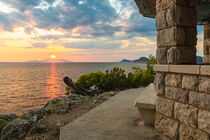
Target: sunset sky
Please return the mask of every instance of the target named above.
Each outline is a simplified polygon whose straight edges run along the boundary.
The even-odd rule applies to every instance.
[[[133,0],[0,0],[0,62],[21,62],[31,60],[37,60],[48,59],[52,54],[58,57],[55,58],[65,59],[76,62],[108,62],[119,61],[124,58],[130,59],[134,59],[151,54],[155,55],[156,43],[156,34],[155,21],[154,19],[146,18],[139,14],[136,6]],[[198,55],[202,55],[202,45],[203,36],[202,27],[198,27]]]

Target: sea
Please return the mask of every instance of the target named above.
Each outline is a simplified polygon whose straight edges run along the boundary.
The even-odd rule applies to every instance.
[[[12,113],[20,115],[26,113],[27,111],[34,110],[40,108],[50,100],[54,98],[59,97],[65,96],[65,85],[63,81],[63,77],[67,76],[73,79],[73,81],[77,80],[82,74],[99,71],[105,72],[107,69],[111,69],[115,67],[119,67],[125,70],[127,73],[132,72],[132,67],[139,67],[146,68],[146,64],[134,63],[110,63],[105,63],[0,63],[0,114],[10,114]]]

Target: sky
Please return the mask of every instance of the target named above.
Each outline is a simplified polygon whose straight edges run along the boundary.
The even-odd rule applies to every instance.
[[[57,56],[56,58],[69,60],[75,62],[110,62],[119,61],[125,58],[128,59],[136,59],[143,56],[155,55],[156,45],[156,35],[155,20],[150,18],[146,18],[139,14],[137,6],[135,4],[134,0],[0,0],[0,62],[22,62],[32,60],[39,60],[48,59],[52,54]],[[199,26],[198,29],[198,55],[202,55],[203,37],[203,28]]]

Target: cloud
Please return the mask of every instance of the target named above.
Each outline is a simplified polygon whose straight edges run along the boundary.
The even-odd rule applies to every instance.
[[[107,50],[120,48],[120,47],[122,43],[118,42],[108,42],[105,40],[91,40],[87,41],[79,41],[68,43],[64,43],[62,44],[68,48],[73,48],[88,49],[105,49]]]
[[[132,35],[133,36],[140,33],[140,34],[150,36],[155,30],[154,26],[153,28],[154,22],[149,19],[141,21],[142,18],[138,12],[137,8],[132,0],[105,0],[101,1],[97,0],[82,0],[78,1],[60,0],[4,0],[2,1],[11,7],[14,7],[19,11],[14,14],[10,14],[11,18],[1,18],[3,22],[1,23],[5,25],[5,22],[10,25],[7,29],[4,25],[5,30],[12,30],[11,26],[15,24],[19,25],[21,20],[23,25],[25,21],[26,22],[30,23],[31,18],[36,23],[35,27],[45,29],[57,28],[61,28],[65,30],[71,30],[79,26],[85,27],[90,30],[79,31],[81,35],[91,35],[92,37],[107,36],[113,36],[117,32],[122,31]],[[112,25],[116,21],[127,23],[127,26],[124,27],[119,24]],[[26,25],[25,24],[26,28],[31,25]],[[13,22],[8,22],[13,20]],[[3,16],[6,17],[6,15]]]
[[[137,6],[135,4],[134,0],[0,0],[0,9],[3,4],[4,9],[0,11],[0,33],[5,36],[0,36],[0,40],[6,37],[14,41],[21,42],[27,42],[23,47],[31,48],[29,50],[37,49],[41,50],[48,49],[49,45],[54,46],[55,44],[58,51],[60,46],[65,51],[69,49],[82,50],[90,50],[86,55],[92,55],[97,52],[98,56],[103,54],[114,58],[119,59],[119,54],[134,58],[139,55],[147,55],[152,52],[154,54],[156,46],[156,35],[155,20],[150,18],[146,18],[139,14]],[[201,36],[203,28],[199,26],[197,31]],[[199,50],[201,50],[201,43],[199,43]],[[17,26],[22,30],[17,30]],[[202,41],[200,36],[198,40]],[[78,52],[74,54],[82,54]],[[8,46],[8,42],[7,44],[3,46]]]

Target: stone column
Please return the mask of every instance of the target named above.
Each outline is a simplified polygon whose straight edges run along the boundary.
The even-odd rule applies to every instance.
[[[160,64],[191,64],[196,63],[196,49],[195,47],[197,43],[197,26],[196,28],[197,22],[197,15],[196,4],[197,6],[196,0],[156,0],[156,10],[157,14],[156,17],[157,39],[157,49],[156,53],[157,63]]]
[[[204,24],[204,46],[203,50],[204,54],[203,61],[205,64],[210,64],[210,19],[209,19],[205,21]]]

